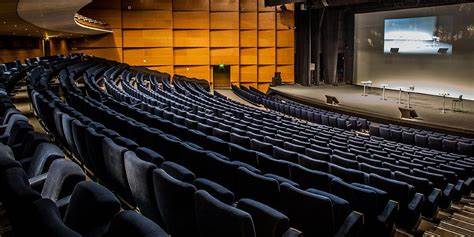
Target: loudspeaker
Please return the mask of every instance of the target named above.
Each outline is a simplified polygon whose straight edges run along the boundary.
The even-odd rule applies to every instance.
[[[390,51],[391,54],[398,54],[399,52],[399,48],[391,48]]]
[[[281,72],[275,72],[275,74],[273,78],[272,79],[272,86],[278,86],[282,84]]]
[[[401,118],[407,118],[411,119],[419,117],[418,116],[415,110],[413,109],[406,108],[400,107],[399,106],[399,110],[401,114]]]
[[[326,103],[333,105],[338,105],[339,103],[338,99],[336,97],[329,95],[325,95],[326,99]]]
[[[441,55],[446,55],[449,49],[447,48],[439,48],[438,50],[438,54]]]

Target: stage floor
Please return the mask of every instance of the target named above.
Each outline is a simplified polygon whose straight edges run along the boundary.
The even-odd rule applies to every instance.
[[[470,100],[464,100],[462,111],[452,111],[452,102],[453,98],[446,98],[446,113],[442,114],[443,101],[443,97],[423,94],[411,93],[410,98],[411,108],[415,109],[421,119],[401,119],[398,107],[407,107],[407,93],[402,93],[402,104],[398,104],[399,91],[390,90],[386,90],[386,100],[382,100],[382,90],[377,88],[368,89],[368,96],[362,96],[363,91],[363,87],[354,85],[332,86],[318,86],[306,87],[299,85],[285,85],[270,88],[278,93],[277,94],[302,100],[307,103],[337,111],[351,113],[360,114],[364,117],[377,119],[409,126],[414,126],[418,125],[446,132],[462,133],[466,135],[474,136],[474,101]],[[340,101],[340,106],[333,106],[327,105],[325,95],[331,95],[336,97]]]

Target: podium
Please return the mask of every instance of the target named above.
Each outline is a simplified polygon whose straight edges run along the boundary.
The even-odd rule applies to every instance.
[[[399,107],[399,110],[401,114],[401,118],[406,118],[413,119],[418,117],[418,115],[414,109],[408,108]]]

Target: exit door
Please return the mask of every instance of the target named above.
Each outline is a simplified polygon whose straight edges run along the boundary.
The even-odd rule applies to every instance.
[[[213,74],[214,88],[217,89],[229,89],[230,87],[230,66],[218,65],[214,65],[213,68]]]

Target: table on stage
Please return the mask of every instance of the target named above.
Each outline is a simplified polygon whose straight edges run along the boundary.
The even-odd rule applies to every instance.
[[[445,104],[446,100],[446,96],[449,96],[450,94],[446,92],[441,93],[439,95],[443,97],[443,106],[441,112],[443,114],[447,113],[446,112]]]
[[[368,87],[372,86],[373,82],[372,84],[372,81],[362,81],[361,83],[363,84],[364,88],[363,87],[363,92],[362,96],[367,96],[366,89]]]
[[[388,84],[382,84],[380,85],[382,88],[382,100],[386,100],[385,95],[385,90],[387,86],[388,88]]]
[[[411,108],[411,94],[414,90],[414,86],[411,86],[407,88],[401,87],[399,87],[399,95],[398,104],[399,104],[403,103],[401,102],[402,92],[406,92],[408,97],[407,103],[407,107],[410,108]]]

